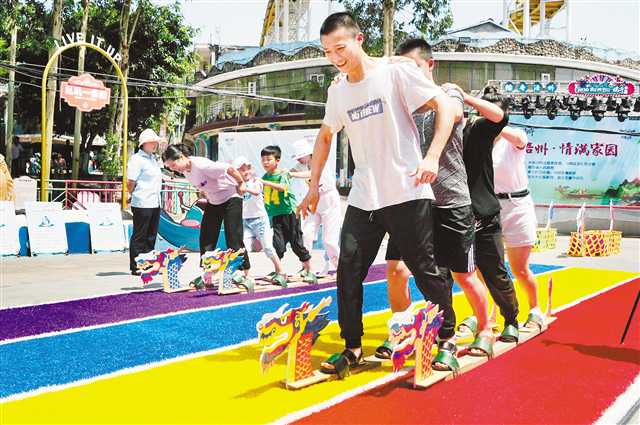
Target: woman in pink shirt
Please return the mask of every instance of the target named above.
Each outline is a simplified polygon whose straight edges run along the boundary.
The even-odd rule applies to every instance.
[[[207,200],[200,231],[200,253],[215,250],[219,236],[220,230],[223,222],[227,247],[236,250],[244,248],[243,239],[242,196],[246,189],[244,181],[240,173],[230,164],[219,162],[215,162],[203,157],[191,156],[189,149],[181,143],[168,146],[162,156],[165,166],[172,170],[183,174],[192,185],[196,187],[198,191],[203,192]],[[245,281],[251,264],[246,252],[241,268],[245,273]],[[246,282],[235,282],[240,285]]]

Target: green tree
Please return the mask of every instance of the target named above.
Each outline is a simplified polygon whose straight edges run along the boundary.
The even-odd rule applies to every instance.
[[[79,177],[80,165],[80,151],[82,143],[82,112],[78,109],[76,109],[74,119],[74,139],[72,161],[72,179],[76,181]],[[90,0],[82,0],[82,16],[80,32],[82,33],[84,38],[86,39],[88,24]],[[81,47],[78,52],[78,74],[81,75],[84,73],[84,68],[86,52],[86,47]]]
[[[99,163],[99,167],[104,176],[107,180],[117,180],[122,170],[121,165],[121,161],[119,153],[119,146],[120,142],[118,137],[112,133],[106,136],[106,144],[102,152]]]
[[[129,47],[128,89],[129,93],[129,134],[134,137],[144,128],[152,126],[157,130],[160,122],[167,122],[170,127],[180,120],[188,102],[184,89],[176,89],[150,84],[146,80],[170,83],[185,84],[193,74],[197,63],[191,44],[195,31],[186,25],[178,3],[161,6],[145,1],[145,7],[138,20],[137,27]],[[16,117],[24,132],[40,133],[40,88],[42,68],[48,59],[47,48],[54,43],[49,35],[51,18],[51,2],[44,0],[20,0],[22,7],[21,20],[18,31],[18,65],[16,77]],[[88,34],[103,37],[106,44],[118,48],[120,41],[120,23],[121,13],[125,0],[92,0],[89,6]],[[87,48],[85,62],[85,71],[104,81],[112,90],[112,102],[116,102],[118,89],[120,83],[111,64],[95,51]],[[82,114],[82,151],[86,152],[95,136],[106,134],[109,127],[108,107],[98,111]],[[75,111],[64,102],[55,101],[54,134],[73,134]],[[63,5],[63,33],[80,32],[82,19],[82,2],[66,0]],[[61,55],[59,70],[50,76],[63,80],[77,74],[78,62],[78,51],[70,50]],[[0,30],[0,44],[8,49],[9,43],[8,32]],[[0,70],[7,69],[8,61],[4,53],[0,58]],[[0,7],[0,26],[5,9]]]
[[[447,29],[451,27],[453,21],[450,6],[450,0],[395,0],[394,39],[397,44],[407,37],[420,36],[429,39],[435,39],[445,34]],[[382,56],[384,51],[383,30],[383,9],[380,0],[339,0],[349,12],[353,14],[365,35],[364,48],[369,54],[376,56]]]

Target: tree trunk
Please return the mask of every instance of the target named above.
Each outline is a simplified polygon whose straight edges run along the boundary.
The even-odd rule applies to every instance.
[[[132,43],[139,17],[142,12],[144,4],[143,0],[139,1],[138,6],[133,14],[131,14],[131,0],[127,0],[123,6],[120,23],[120,38],[119,51],[121,56],[120,67],[126,82],[128,77],[129,63],[129,50]],[[118,153],[121,149],[124,111],[123,109],[124,101],[123,93],[118,90],[117,103],[115,113],[115,120],[112,134],[117,134],[118,140]]]
[[[394,22],[395,0],[383,0],[383,31],[384,53],[385,56],[392,56],[394,51]]]
[[[11,67],[9,74],[6,111],[7,109],[6,138],[5,142],[6,150],[5,160],[9,171],[11,174],[13,157],[13,134],[14,112],[15,86],[15,72],[14,68],[16,63],[17,43],[17,9],[18,5],[16,0],[11,0],[11,6],[12,22],[10,23],[11,33],[10,49],[9,54],[9,64]]]
[[[46,141],[47,147],[47,151],[42,153],[42,165],[45,175],[50,176],[51,162],[54,110],[56,94],[57,81],[55,77],[49,77],[47,83],[47,91],[46,108],[47,124],[46,133],[47,137]],[[51,37],[57,40],[61,40],[62,28],[62,22],[61,17],[63,4],[63,0],[54,0],[52,14],[52,24]],[[50,69],[49,76],[57,74],[59,57],[58,57]],[[53,57],[57,49],[55,45],[49,49],[49,58]]]
[[[74,132],[74,139],[72,163],[72,179],[76,181],[79,177],[80,163],[80,150],[82,142],[81,128],[82,126],[82,113],[77,107],[75,111]],[[85,39],[88,25],[89,5],[89,0],[82,0],[83,10],[83,14],[81,28],[81,32]],[[78,57],[78,75],[84,74],[84,68],[86,48],[81,46]]]

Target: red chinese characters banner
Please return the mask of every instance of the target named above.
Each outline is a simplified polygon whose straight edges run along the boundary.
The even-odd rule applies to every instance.
[[[80,111],[87,112],[94,110],[99,110],[109,103],[110,99],[110,88],[106,88],[103,83],[89,74],[83,74],[76,77],[72,77],[67,81],[61,83],[61,97],[71,106],[78,108]]]

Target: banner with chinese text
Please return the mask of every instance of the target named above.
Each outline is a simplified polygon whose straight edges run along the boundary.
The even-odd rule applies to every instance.
[[[615,117],[606,117],[598,122],[589,115],[582,116],[576,121],[572,121],[569,116],[558,116],[554,121],[545,116],[536,116],[526,119],[520,115],[511,115],[510,122],[513,126],[525,130],[529,140],[527,147],[527,165],[530,190],[536,204],[547,204],[552,201],[557,204],[571,204],[608,205],[611,199],[617,205],[640,205],[640,120],[633,116],[622,123]]]

